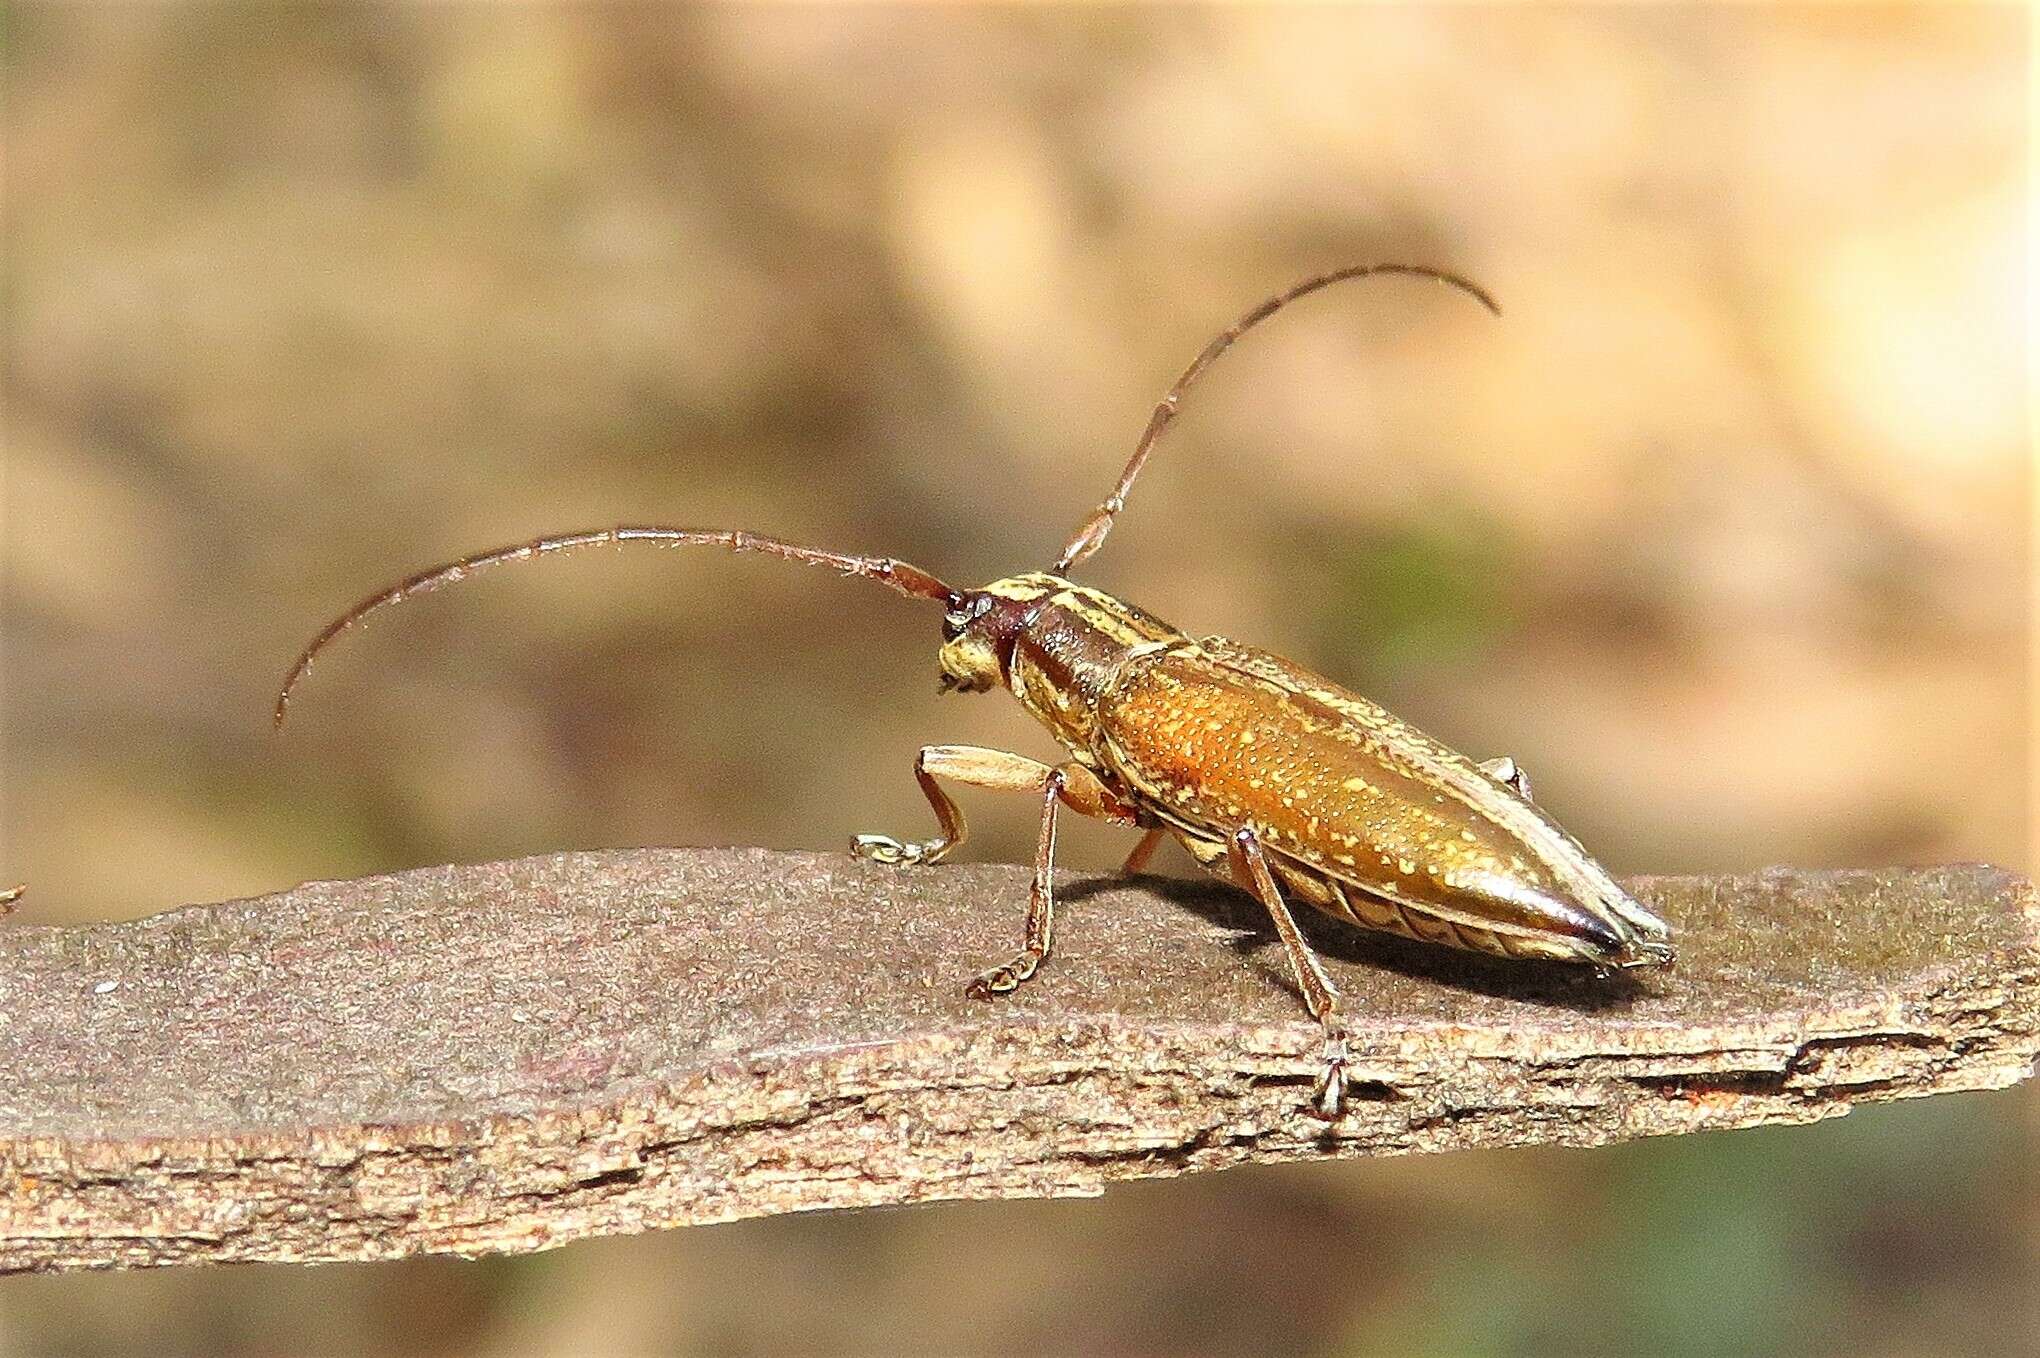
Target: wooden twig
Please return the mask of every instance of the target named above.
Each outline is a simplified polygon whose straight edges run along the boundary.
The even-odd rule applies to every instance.
[[[1617,978],[1461,956],[1325,926],[1314,931],[1351,1003],[1361,1097],[1335,1130],[1305,1115],[1320,1047],[1254,903],[1217,887],[1070,880],[1057,957],[1020,994],[985,1003],[961,995],[963,980],[1012,948],[1025,904],[1025,871],[1008,867],[882,868],[841,855],[647,850],[567,855],[340,882],[103,927],[0,930],[0,1268],[38,1270],[248,1259],[329,1260],[540,1249],[583,1237],[805,1209],[930,1200],[1091,1194],[1111,1180],[1271,1161],[1550,1142],[1585,1145],[1644,1135],[1825,1118],[1864,1101],[2006,1085],[2026,1076],[2040,1044],[2033,897],[2027,883],[1991,867],[1638,880],[1633,888],[1678,927],[1681,960],[1667,973]]]

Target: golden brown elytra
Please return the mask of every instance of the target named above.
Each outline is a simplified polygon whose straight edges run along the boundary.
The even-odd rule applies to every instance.
[[[856,836],[853,851],[878,863],[937,864],[966,840],[966,821],[943,783],[1033,793],[1042,808],[1034,877],[1022,951],[969,983],[975,995],[1010,991],[1033,976],[1053,946],[1053,851],[1058,807],[1145,832],[1125,865],[1138,872],[1162,836],[1174,836],[1208,872],[1251,893],[1269,910],[1307,1008],[1324,1029],[1323,1069],[1312,1107],[1330,1119],[1342,1110],[1347,1056],[1339,993],[1291,917],[1288,895],[1352,925],[1503,956],[1630,968],[1671,962],[1669,932],[1531,800],[1528,777],[1507,757],[1476,764],[1338,685],[1273,654],[1218,637],[1193,638],[1125,601],[1072,581],[1069,572],[1103,544],[1134,482],[1200,375],[1245,332],[1293,300],[1342,280],[1389,273],[1432,278],[1500,313],[1489,295],[1462,277],[1417,265],[1381,264],[1345,268],[1307,279],[1253,308],[1207,346],[1160,401],[1113,491],[1084,520],[1051,567],[960,590],[912,563],[814,549],[747,532],[628,526],[549,535],[430,567],[368,597],[327,625],[300,654],[282,683],[273,714],[280,727],[292,695],[322,649],[373,611],[501,564],[602,545],[707,545],[771,555],[874,580],[944,606],[941,688],[975,693],[1003,685],[1059,741],[1068,757],[1053,765],[1004,751],[964,746],[925,746],[913,766],[940,828],[935,838],[909,842],[878,834]]]

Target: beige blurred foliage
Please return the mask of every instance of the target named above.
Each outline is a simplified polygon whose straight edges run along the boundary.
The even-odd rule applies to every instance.
[[[1517,755],[1551,805],[1621,871],[1987,858],[2029,868],[2026,12],[2016,7],[1142,8],[171,7],[15,5],[6,98],[5,871],[33,882],[25,917],[93,920],[411,864],[640,841],[834,847],[856,830],[916,831],[926,819],[907,761],[926,740],[1046,747],[1010,704],[933,695],[934,619],[881,592],[763,563],[646,553],[514,573],[381,620],[321,662],[282,738],[265,725],[271,688],[299,643],[339,606],[417,565],[540,530],[647,520],[752,527],[982,578],[1042,563],[1112,478],[1155,399],[1212,332],[1303,273],[1359,259],[1413,259],[1467,272],[1501,297],[1504,320],[1411,281],[1359,284],[1310,300],[1231,354],[1197,394],[1091,577],[1192,628],[1226,632],[1319,664],[1473,753]],[[1547,1248],[1546,1212],[1591,1197],[1595,1162],[1548,1155],[1134,1190],[1102,1204],[759,1225],[502,1266],[536,1292],[450,1284],[432,1344],[462,1350],[836,1347],[919,1332],[944,1349],[1036,1343],[1133,1352],[1195,1346],[1198,1296],[1258,1278],[1226,1346],[1250,1346],[1286,1308],[1299,1348],[1551,1351],[1550,1330],[1460,1273],[1484,1236]],[[80,1281],[0,1298],[0,1338],[20,1352],[124,1344],[120,1307],[184,1294],[158,1279],[121,1293]],[[1793,1277],[1863,1303],[1837,1321],[1862,1351],[1917,1352],[1921,1319],[1816,1247]],[[1248,1253],[1221,1279],[1155,1239],[1210,1229],[1273,1255],[1314,1231],[1376,1272],[1300,1262],[1296,1289]],[[911,1275],[918,1295],[859,1310],[724,1291],[713,1279],[772,1272],[784,1253],[847,1293]],[[179,1345],[273,1349],[297,1317],[260,1322],[218,1293]],[[1054,1240],[1083,1260],[1159,1270],[1153,1285],[1095,1274],[1062,1323],[1028,1315],[1068,1277]],[[1021,857],[1033,837],[1026,809],[972,801],[984,855]],[[449,1265],[315,1284],[337,1316],[373,1310],[370,1277],[469,1278]],[[1639,1344],[1658,1313],[1639,1282],[1617,1299]],[[1106,866],[1122,840],[1082,828],[1070,861]],[[1995,1241],[2013,1228],[1980,1207],[1948,1228]],[[1620,1263],[1619,1231],[1581,1256]],[[358,1346],[398,1342],[361,1320]]]

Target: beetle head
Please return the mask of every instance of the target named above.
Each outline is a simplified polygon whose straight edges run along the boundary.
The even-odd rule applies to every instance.
[[[983,692],[1005,683],[1016,638],[1043,600],[1066,583],[1046,575],[1030,574],[997,581],[978,590],[964,592],[945,616],[943,627],[944,643],[939,651],[940,691]]]

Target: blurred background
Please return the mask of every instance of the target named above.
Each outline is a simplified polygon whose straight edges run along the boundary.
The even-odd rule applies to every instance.
[[[1408,259],[1466,272],[1502,300],[1501,323],[1433,284],[1373,280],[1306,301],[1236,350],[1199,390],[1089,578],[1183,625],[1268,646],[1342,678],[1464,750],[1521,759],[1546,802],[1618,872],[1987,859],[2030,871],[2026,167],[2029,20],[2023,7],[1005,9],[12,5],[6,12],[5,876],[33,883],[23,917],[41,923],[127,917],[334,876],[601,845],[745,843],[837,849],[852,832],[927,827],[908,761],[930,740],[1049,750],[1010,701],[934,694],[935,617],[887,592],[753,558],[610,553],[502,575],[392,614],[322,662],[280,738],[266,720],[274,685],[299,644],[339,607],[416,566],[539,531],[635,521],[738,527],[911,558],[965,583],[1043,564],[1110,484],[1156,398],[1204,342],[1254,301],[1308,273],[1352,261]],[[1286,1168],[1120,1188],[1098,1202],[932,1208],[751,1222],[500,1260],[5,1281],[0,1353],[702,1352],[1979,1353],[2040,1344],[2040,1101],[2016,1091],[1873,1110],[1824,1126],[1623,1146]],[[1018,861],[1033,843],[1031,808],[975,799],[973,854]],[[1079,826],[1064,861],[1109,867],[1125,838]]]

